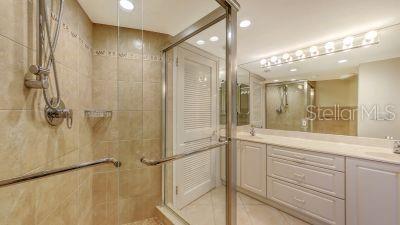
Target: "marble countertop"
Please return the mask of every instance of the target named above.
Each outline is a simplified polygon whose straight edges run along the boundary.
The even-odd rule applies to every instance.
[[[248,141],[268,144],[299,149],[317,152],[344,156],[362,159],[372,160],[382,162],[395,164],[400,165],[400,154],[393,153],[393,149],[388,148],[376,147],[372,147],[361,145],[324,141],[283,136],[263,134],[257,134],[253,136],[246,132],[237,132],[237,139],[242,140]]]

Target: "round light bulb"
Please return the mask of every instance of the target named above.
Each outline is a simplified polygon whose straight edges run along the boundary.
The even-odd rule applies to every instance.
[[[262,66],[266,66],[267,62],[267,59],[261,59],[260,62],[261,67]]]
[[[291,56],[287,53],[285,53],[284,55],[283,53],[282,60],[283,58],[286,62],[290,57]]]
[[[352,36],[350,36],[343,39],[343,49],[349,49],[353,47],[354,37]]]
[[[364,37],[363,44],[366,45],[364,44],[369,44],[373,43],[376,38],[378,34],[377,31],[371,31],[367,33],[366,33]]]
[[[276,56],[272,56],[270,60],[272,63],[276,63],[278,61],[278,57]]]
[[[303,58],[305,58],[305,55],[303,51],[302,50],[298,50],[295,52],[295,56],[296,55],[298,59]]]
[[[134,4],[129,0],[120,0],[119,3],[122,9],[126,11],[132,11],[134,8]]]
[[[310,55],[313,56],[317,56],[319,53],[318,47],[317,46],[313,46],[309,48]]]
[[[333,42],[327,42],[325,45],[325,49],[326,53],[331,53],[335,51],[335,43]]]

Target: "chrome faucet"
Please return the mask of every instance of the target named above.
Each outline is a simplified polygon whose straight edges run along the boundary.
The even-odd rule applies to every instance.
[[[251,136],[255,136],[256,133],[254,125],[251,125],[251,127],[250,132]]]

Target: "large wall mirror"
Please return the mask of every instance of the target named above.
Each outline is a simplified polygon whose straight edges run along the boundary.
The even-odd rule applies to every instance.
[[[249,112],[263,115],[262,127],[270,129],[311,132],[355,136],[396,139],[400,139],[400,110],[400,90],[398,86],[400,82],[400,25],[394,25],[388,27],[345,36],[341,38],[324,42],[285,52],[281,52],[252,62],[239,65],[243,69],[262,78],[264,100],[261,108],[258,112],[253,107]],[[254,89],[250,88],[251,94]]]

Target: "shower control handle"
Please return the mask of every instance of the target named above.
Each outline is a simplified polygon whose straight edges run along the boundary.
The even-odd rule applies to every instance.
[[[72,128],[73,120],[73,113],[72,109],[66,109],[65,106],[64,102],[61,101],[59,107],[58,107],[55,109],[46,106],[45,111],[46,120],[47,120],[49,124],[53,126],[57,126],[61,124],[64,120],[65,118],[67,125],[67,126],[70,130]]]

